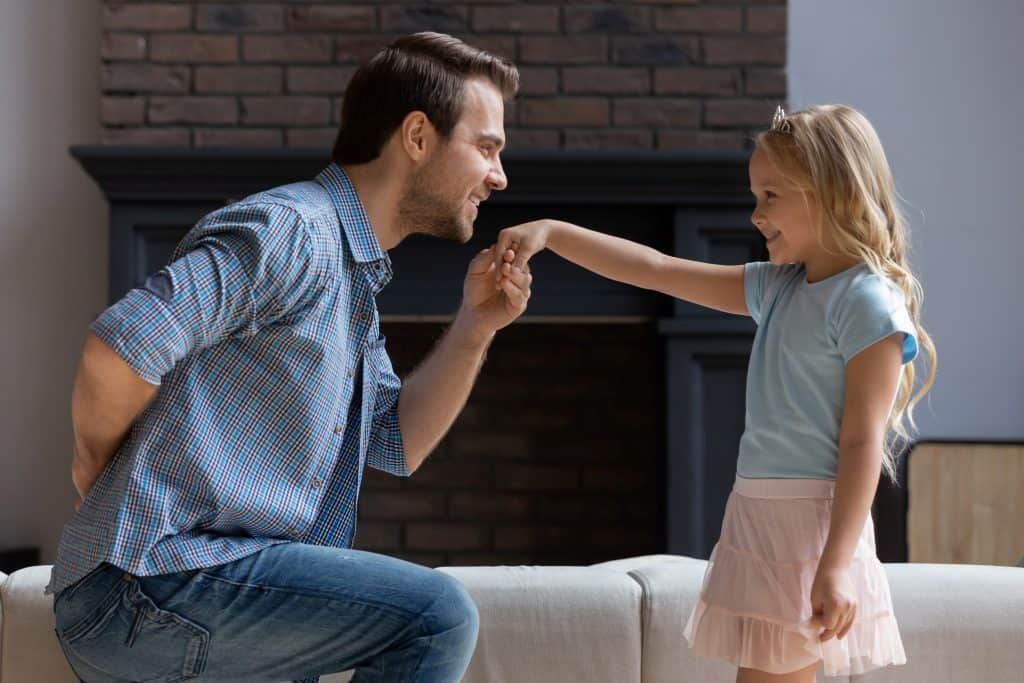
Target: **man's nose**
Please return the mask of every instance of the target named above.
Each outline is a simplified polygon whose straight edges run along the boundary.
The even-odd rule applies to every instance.
[[[499,157],[497,158],[487,178],[487,183],[492,190],[504,190],[508,184],[507,177],[506,177]]]

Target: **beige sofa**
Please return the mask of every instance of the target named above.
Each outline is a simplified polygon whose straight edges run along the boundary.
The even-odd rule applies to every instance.
[[[474,683],[630,683],[733,682],[735,673],[729,665],[695,659],[687,649],[681,633],[697,594],[706,563],[692,558],[662,555],[632,558],[586,567],[452,567],[443,569],[466,585],[480,609],[481,627],[477,648],[465,680]],[[890,564],[886,565],[909,664],[849,678],[850,683],[1024,682],[1024,568],[958,565]],[[33,567],[0,577],[0,683],[75,683],[75,678],[66,665],[54,635],[51,599],[43,594],[50,567]],[[324,683],[348,681],[346,673],[323,677]]]

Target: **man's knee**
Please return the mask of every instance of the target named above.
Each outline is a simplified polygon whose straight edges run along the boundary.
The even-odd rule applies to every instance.
[[[438,571],[439,594],[429,609],[424,620],[434,635],[445,634],[469,647],[474,647],[479,629],[479,614],[476,606],[468,592],[455,578]]]

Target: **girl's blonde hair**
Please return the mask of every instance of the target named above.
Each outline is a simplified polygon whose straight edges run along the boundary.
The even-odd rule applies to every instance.
[[[912,411],[933,385],[936,366],[935,346],[919,320],[923,292],[907,261],[907,227],[896,201],[897,197],[890,168],[879,138],[868,120],[854,108],[838,105],[815,106],[787,115],[779,108],[770,129],[757,135],[756,144],[787,179],[810,196],[820,209],[821,221],[817,227],[819,242],[835,246],[840,254],[866,263],[872,271],[892,281],[902,292],[917,334],[918,345],[927,361],[928,373],[920,389],[914,394],[915,372],[914,363],[904,364],[895,402],[888,418],[886,439],[883,450],[883,467],[892,480],[896,480],[896,460],[898,449],[910,439],[910,431],[915,429]],[[822,230],[830,229],[829,242],[824,241]]]

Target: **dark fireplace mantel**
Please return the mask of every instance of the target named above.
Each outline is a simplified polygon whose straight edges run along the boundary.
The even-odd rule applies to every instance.
[[[740,263],[765,257],[762,238],[749,224],[750,201],[745,153],[511,153],[503,157],[510,188],[494,194],[481,211],[474,238],[466,246],[413,237],[391,252],[396,277],[377,299],[383,317],[415,318],[449,315],[457,308],[465,266],[476,250],[490,244],[501,227],[541,217],[561,218],[641,242],[675,255],[721,263]],[[706,557],[717,537],[725,501],[735,475],[736,448],[742,428],[746,366],[754,330],[750,319],[705,310],[665,296],[604,280],[547,252],[532,261],[535,279],[529,314],[535,318],[625,320],[654,325],[663,340],[666,394],[664,403],[665,485],[665,551]],[[203,215],[229,202],[270,187],[314,177],[328,161],[323,153],[294,150],[210,150],[101,147],[73,147],[71,153],[100,185],[110,203],[110,300],[115,300],[164,264],[177,240]]]

